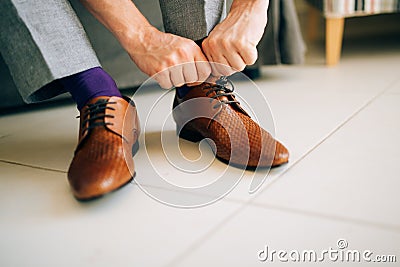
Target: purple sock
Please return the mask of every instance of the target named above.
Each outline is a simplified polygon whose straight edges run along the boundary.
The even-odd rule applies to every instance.
[[[121,93],[119,91],[115,82],[109,74],[104,71],[101,67],[96,67],[61,79],[60,80],[61,83],[65,88],[71,94],[73,99],[77,104],[78,109],[81,110],[89,100],[99,96],[116,96],[121,97]]]

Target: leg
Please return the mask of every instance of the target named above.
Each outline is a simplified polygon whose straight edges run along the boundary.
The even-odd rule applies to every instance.
[[[221,0],[206,1],[204,0],[159,0],[163,18],[164,25],[166,32],[172,33],[184,37],[194,40],[200,40],[207,36],[212,29],[225,17],[226,10],[225,1]]]
[[[344,25],[344,18],[327,18],[326,21],[326,65],[331,66],[336,65],[339,61],[341,53],[342,41],[343,37]]]
[[[173,106],[173,116],[177,126],[177,132],[179,136],[190,141],[197,142],[206,137],[213,140],[216,156],[224,162],[245,168],[252,168],[276,166],[286,163],[289,157],[287,149],[253,121],[243,109],[235,100],[227,78],[223,77],[212,83],[213,78],[198,86],[177,88]],[[207,36],[216,24],[220,22],[224,14],[224,3],[220,1],[182,0],[160,0],[166,31],[194,40],[200,40]],[[193,109],[194,105],[202,107]]]
[[[32,102],[44,100],[65,92],[65,88],[56,80],[68,76],[96,67],[100,65],[94,52],[79,21],[67,0],[51,1],[42,0],[36,1],[26,1],[4,0],[0,2],[0,9],[3,14],[0,18],[0,51],[13,77],[15,83],[23,98],[27,102]]]
[[[139,129],[136,107],[127,98],[122,98],[114,81],[99,65],[97,58],[78,19],[67,0],[43,0],[31,1],[3,0],[0,4],[0,10],[4,14],[0,18],[0,50],[9,68],[15,82],[25,101],[30,102],[43,100],[54,96],[65,91],[69,91],[80,109],[81,119],[79,135],[79,143],[68,171],[68,177],[73,193],[78,200],[85,200],[98,197],[117,189],[128,183],[134,176],[134,166],[132,157],[137,143]]]

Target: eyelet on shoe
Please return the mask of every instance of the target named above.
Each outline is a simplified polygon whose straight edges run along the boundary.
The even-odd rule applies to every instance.
[[[82,130],[82,134],[88,132],[92,129],[96,127],[99,127],[109,125],[113,125],[115,124],[105,122],[105,118],[115,118],[115,116],[114,115],[106,114],[106,109],[112,110],[116,110],[115,108],[108,106],[113,104],[117,104],[117,102],[110,102],[108,100],[104,101],[99,101],[93,104],[88,105],[88,107],[84,114],[83,119],[81,126]],[[94,122],[98,120],[103,120],[100,122]]]

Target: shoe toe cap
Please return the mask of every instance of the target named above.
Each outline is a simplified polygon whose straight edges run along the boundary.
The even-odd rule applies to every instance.
[[[73,193],[75,197],[79,200],[87,200],[99,197],[116,189],[122,186],[130,181],[133,177],[128,170],[116,172],[117,169],[113,170],[109,170],[102,168],[104,166],[98,166],[98,164],[93,164],[87,163],[84,167],[80,167],[72,164],[68,172],[68,179]]]
[[[272,165],[273,167],[281,165],[287,163],[289,160],[289,152],[288,150],[284,145],[277,141],[276,144],[274,159]]]

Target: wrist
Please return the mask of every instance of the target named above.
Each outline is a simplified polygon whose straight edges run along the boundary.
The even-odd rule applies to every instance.
[[[268,6],[269,2],[269,1],[270,0],[233,0],[232,6],[234,6],[236,4],[247,4],[251,5],[258,4],[256,5],[263,4]]]
[[[253,15],[259,20],[265,20],[265,24],[267,21],[267,17],[269,2],[269,0],[234,0],[232,4],[231,8],[228,14],[228,16],[234,14],[232,15],[238,14],[236,15],[244,14]]]
[[[149,40],[148,36],[150,35],[154,32],[158,31],[156,28],[149,24],[145,25],[141,25],[140,27],[128,27],[124,30],[123,30],[119,33],[116,34],[118,40],[125,50],[130,54],[134,51],[138,52],[142,50],[147,44],[145,43]]]

